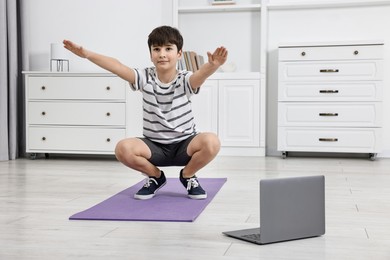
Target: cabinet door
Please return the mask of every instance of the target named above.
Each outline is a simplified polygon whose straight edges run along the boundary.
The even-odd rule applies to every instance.
[[[219,80],[219,124],[218,128],[222,146],[243,147],[259,147],[260,103],[260,87],[259,80]]]
[[[218,133],[218,80],[207,80],[202,86],[198,94],[193,96],[191,100],[192,102],[192,108],[196,124],[198,131],[203,132],[209,132]]]

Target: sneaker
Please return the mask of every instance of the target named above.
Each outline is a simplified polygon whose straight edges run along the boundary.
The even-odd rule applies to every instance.
[[[159,178],[153,177],[147,177],[144,185],[134,196],[135,199],[145,200],[150,199],[154,197],[156,192],[163,187],[166,183],[166,178],[163,171],[161,171],[161,175]]]
[[[188,196],[192,199],[205,199],[207,198],[207,194],[205,190],[201,187],[198,181],[196,176],[194,176],[190,178],[184,178],[183,175],[183,170],[181,170],[180,173],[180,180],[181,182],[187,190],[188,192]]]

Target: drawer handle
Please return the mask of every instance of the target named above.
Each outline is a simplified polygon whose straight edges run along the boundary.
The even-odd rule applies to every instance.
[[[112,140],[109,138],[107,138],[106,141],[109,142]]]
[[[44,86],[42,86],[41,89],[44,90],[47,88]]]
[[[339,72],[339,69],[320,69],[320,73],[335,73]]]
[[[319,93],[337,93],[340,91],[336,90],[319,90]]]
[[[336,138],[319,138],[319,141],[324,142],[336,142],[339,140]]]
[[[358,55],[359,53],[356,49],[354,52],[354,55]]]
[[[338,116],[338,113],[319,113],[319,116]]]
[[[106,89],[108,92],[110,90],[110,86],[107,86]]]
[[[307,53],[303,52],[302,51],[301,56],[305,56],[306,54]]]
[[[42,141],[45,141],[46,139],[46,137],[42,137]]]
[[[106,115],[108,117],[111,115],[110,112],[107,112]]]
[[[46,114],[46,112],[44,111],[41,113],[44,117]]]

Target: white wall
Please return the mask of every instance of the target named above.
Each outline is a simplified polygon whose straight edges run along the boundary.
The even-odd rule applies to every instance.
[[[267,155],[278,155],[277,148],[277,48],[279,43],[294,42],[344,41],[367,40],[375,40],[377,39],[385,41],[385,64],[383,102],[384,119],[383,122],[383,153],[377,155],[380,157],[390,157],[390,118],[386,112],[390,110],[390,43],[390,32],[389,28],[390,20],[390,5],[382,5],[384,6],[362,7],[334,8],[306,9],[270,10],[269,14],[268,45],[268,71],[267,75],[268,79],[267,94]]]
[[[130,0],[40,0],[22,0],[23,34],[26,64],[23,69],[29,70],[50,71],[50,43],[61,43],[63,39],[69,39],[84,46],[89,49],[117,58],[127,65],[134,67],[143,67],[151,64],[147,44],[147,38],[152,29],[160,25],[172,23],[172,7],[170,1],[156,0],[146,0],[142,1]],[[86,60],[70,55],[70,71],[103,71]]]

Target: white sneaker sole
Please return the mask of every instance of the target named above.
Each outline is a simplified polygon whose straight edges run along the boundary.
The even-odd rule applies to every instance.
[[[166,183],[167,182],[163,183],[158,189],[157,188],[153,194],[145,195],[134,194],[134,198],[140,200],[147,200],[153,198],[156,194],[156,192],[162,188]]]
[[[195,200],[200,200],[205,199],[207,198],[207,194],[197,195],[192,195],[188,194],[188,197]]]

